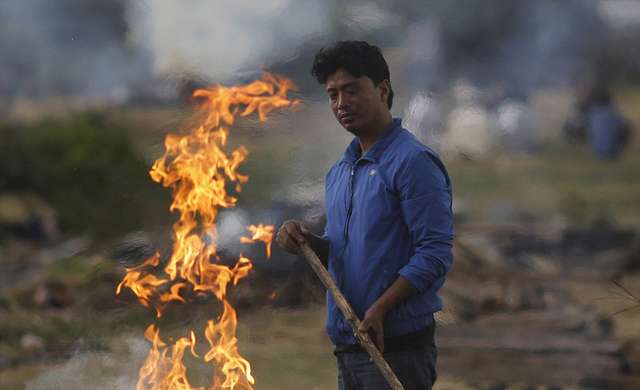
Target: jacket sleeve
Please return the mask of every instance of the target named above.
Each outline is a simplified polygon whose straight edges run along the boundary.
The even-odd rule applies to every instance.
[[[437,280],[445,276],[453,261],[452,247],[454,234],[452,212],[452,197],[451,182],[445,167],[437,155],[423,151],[409,156],[401,165],[395,180],[399,195],[403,217],[412,237],[414,248],[413,254],[408,264],[401,268],[399,272],[410,284],[415,293],[420,293],[426,290]]]

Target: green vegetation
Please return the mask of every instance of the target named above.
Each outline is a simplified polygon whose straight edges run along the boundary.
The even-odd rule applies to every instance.
[[[169,195],[161,187],[151,181],[147,173],[150,166],[133,146],[129,136],[130,129],[117,123],[110,122],[103,113],[87,112],[72,117],[67,120],[44,119],[34,125],[0,125],[0,168],[4,172],[0,179],[0,193],[22,191],[36,194],[50,203],[58,213],[61,231],[79,234],[89,234],[98,240],[113,238],[143,227],[156,207],[167,210]]]

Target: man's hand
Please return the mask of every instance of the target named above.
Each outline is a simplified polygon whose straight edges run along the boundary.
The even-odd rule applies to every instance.
[[[359,332],[369,332],[369,334],[381,353],[384,353],[384,338],[383,325],[385,317],[390,310],[401,302],[413,295],[413,291],[409,283],[403,276],[399,276],[389,288],[383,293],[381,297],[376,300],[366,312],[359,328]]]
[[[276,243],[284,250],[295,255],[299,255],[301,251],[299,244],[307,241],[306,238],[310,234],[306,225],[300,221],[292,220],[286,220],[278,231],[276,237]]]
[[[374,303],[365,313],[364,318],[358,329],[362,333],[367,332],[382,355],[384,352],[384,334],[383,325],[386,312],[381,311]]]

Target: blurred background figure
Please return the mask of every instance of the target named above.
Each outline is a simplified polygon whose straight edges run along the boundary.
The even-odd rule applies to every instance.
[[[422,18],[415,13],[407,30],[404,46],[407,53],[406,76],[407,89],[412,95],[410,102],[404,109],[403,126],[413,133],[421,142],[439,152],[442,146],[442,141],[444,133],[444,124],[448,110],[442,96],[442,89],[437,86],[439,75],[440,48],[439,43],[441,39],[436,21]]]
[[[609,90],[603,85],[599,83],[580,87],[577,92],[579,99],[576,105],[576,111],[563,127],[563,133],[568,142],[579,143],[586,142],[592,153],[600,158],[609,159],[617,158],[629,141],[631,130],[631,126],[629,122],[618,110],[614,105]]]
[[[506,151],[517,153],[534,153],[538,151],[540,140],[538,128],[538,121],[535,113],[528,103],[528,97],[526,93],[519,90],[511,83],[505,81],[498,84],[493,90],[489,92],[488,101],[488,106],[492,109],[493,125],[497,140],[498,147]]]
[[[457,107],[451,111],[446,121],[446,132],[443,142],[443,152],[447,157],[475,161],[487,157],[494,147],[495,143],[492,131],[489,113],[480,101],[480,92],[469,80],[458,80],[453,87],[453,94]]]
[[[587,140],[591,151],[597,156],[606,159],[613,159],[618,157],[628,142],[631,129],[630,125],[626,118],[612,105],[610,93],[604,88],[600,87],[595,89],[591,107],[587,112]]]
[[[438,89],[435,88],[427,91],[417,92],[412,98],[409,104],[404,111],[403,122],[403,126],[413,133],[421,142],[437,151],[441,151],[445,128],[445,122],[447,115],[447,108],[441,93]]]

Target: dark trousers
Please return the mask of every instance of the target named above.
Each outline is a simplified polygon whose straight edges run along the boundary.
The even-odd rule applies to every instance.
[[[437,357],[436,344],[433,340],[421,350],[385,353],[384,357],[387,362],[402,384],[405,390],[431,390],[436,380],[436,373],[435,369]],[[371,360],[369,355],[365,352],[337,352],[339,390],[387,390],[391,388],[375,364]]]

